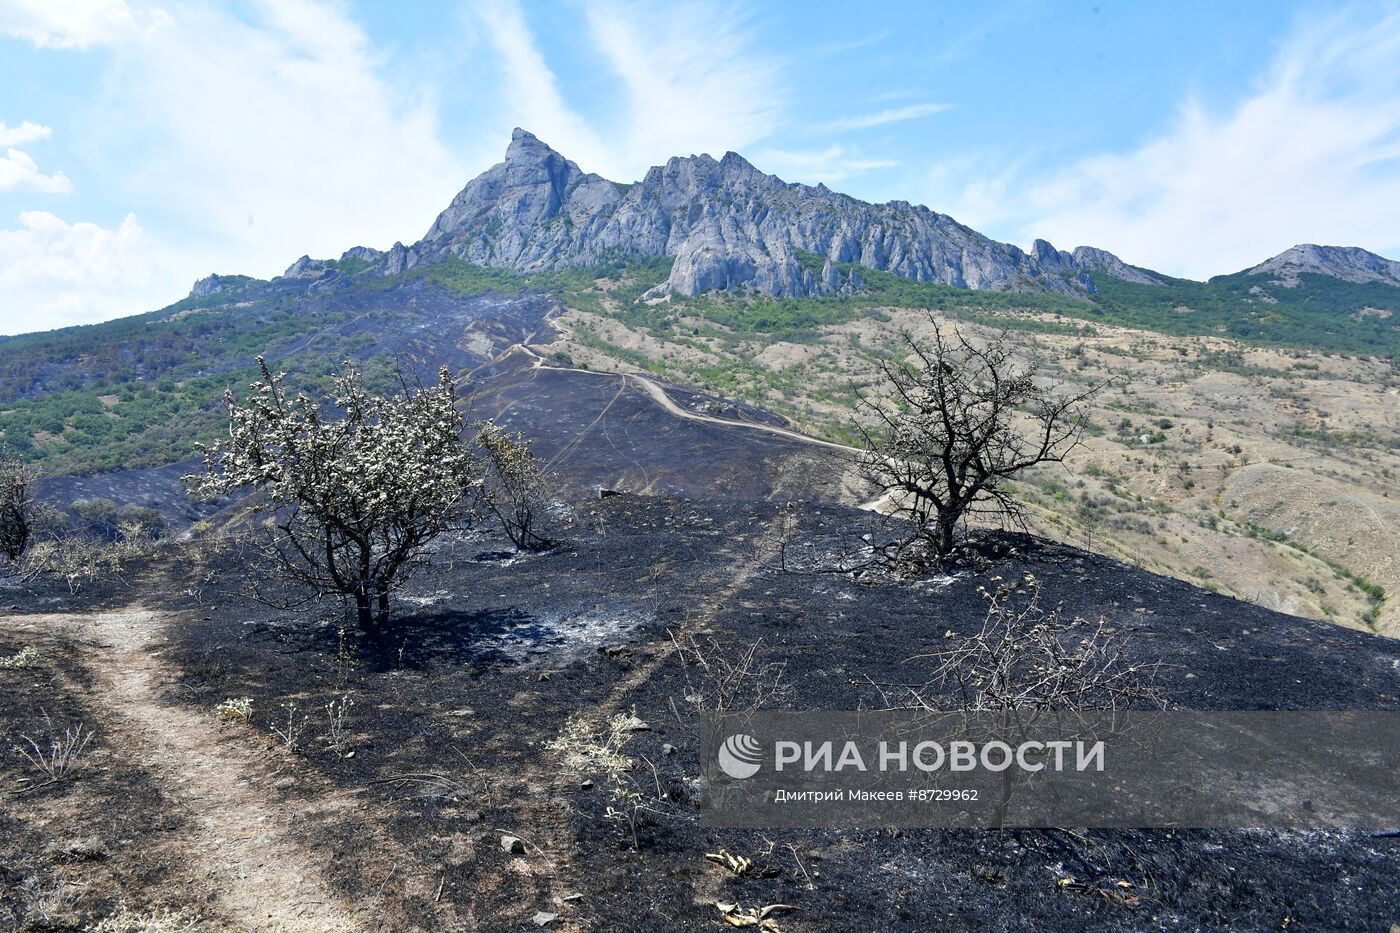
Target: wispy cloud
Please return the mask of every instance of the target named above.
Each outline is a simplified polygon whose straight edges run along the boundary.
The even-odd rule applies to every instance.
[[[472,7],[499,59],[507,125],[522,125],[587,169],[622,181],[639,177],[647,168],[675,154],[743,148],[771,133],[779,120],[783,95],[777,65],[756,51],[747,15],[737,8],[706,2],[675,3],[663,8],[620,0],[601,0],[586,7],[583,36],[618,89],[610,107],[573,107],[552,64],[545,56],[520,5],[513,0],[488,0]]]
[[[148,148],[144,171],[126,179],[135,193],[153,204],[179,204],[188,223],[230,239],[258,274],[274,272],[303,252],[330,256],[357,242],[383,246],[394,238],[415,239],[461,184],[461,170],[441,143],[435,109],[410,89],[393,86],[381,71],[379,58],[363,31],[336,5],[308,0],[257,0],[246,20],[218,10],[188,8],[155,34],[121,47],[107,90],[119,112],[136,127]]]
[[[742,148],[771,134],[778,124],[785,96],[776,62],[757,50],[750,20],[737,6],[705,2],[672,3],[661,7],[632,2],[601,2],[587,7],[591,37],[626,91],[626,133],[616,156],[627,168],[626,177],[637,177],[644,168],[674,154]]]
[[[889,37],[889,30],[881,30],[864,37],[847,41],[837,42],[819,46],[813,49],[810,54],[821,57],[836,55],[869,47],[881,43]]]
[[[156,22],[144,13],[132,13],[143,28],[109,36],[99,90],[103,106],[92,110],[82,131],[88,144],[108,152],[107,196],[146,216],[159,215],[159,227],[136,235],[125,224],[104,241],[92,225],[75,224],[64,236],[49,233],[53,225],[10,231],[11,263],[44,266],[42,251],[51,248],[62,258],[71,243],[141,244],[160,260],[149,265],[147,284],[92,268],[87,286],[64,288],[63,314],[74,315],[78,301],[87,301],[89,320],[131,310],[137,294],[149,309],[181,297],[195,278],[213,271],[272,275],[303,253],[330,256],[359,243],[384,247],[395,239],[416,240],[461,185],[467,173],[441,142],[435,109],[414,87],[395,86],[384,73],[380,54],[338,3],[297,0],[255,0],[234,9],[203,5],[180,6]],[[31,42],[57,44],[55,36],[35,34]],[[96,27],[80,34],[95,42]]]
[[[600,170],[611,155],[598,133],[570,107],[560,89],[558,80],[539,48],[519,4],[511,0],[490,0],[474,6],[474,11],[499,58],[501,70],[500,81],[509,122],[526,128],[594,172]]]
[[[786,180],[810,183],[823,182],[829,184],[835,184],[847,178],[875,170],[893,167],[899,163],[891,160],[865,158],[851,153],[844,146],[834,145],[821,150],[800,150],[766,149],[755,154],[755,158],[763,170],[773,172]]]
[[[1357,13],[1301,22],[1248,96],[1223,112],[1212,112],[1196,101],[1186,100],[1170,128],[1132,150],[1095,154],[1055,168],[1012,166],[988,176],[988,163],[939,167],[932,183],[946,207],[974,226],[985,225],[1024,241],[1040,235],[1066,247],[1086,243],[1112,249],[1132,261],[1174,274],[1201,278],[1245,268],[1300,241],[1358,245],[1380,252],[1400,253],[1400,231],[1395,222],[1395,205],[1400,204],[1400,10],[1364,19]]]
[[[843,132],[876,127],[893,123],[929,117],[950,109],[952,105],[939,103],[922,103],[896,108],[887,109],[868,114],[849,117],[822,124],[819,129],[834,132]]]

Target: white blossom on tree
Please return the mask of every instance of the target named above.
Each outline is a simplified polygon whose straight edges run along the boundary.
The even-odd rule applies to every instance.
[[[283,374],[274,375],[259,357],[260,376],[241,405],[230,390],[225,397],[230,419],[229,439],[205,449],[205,472],[185,478],[193,493],[209,498],[248,488],[262,492],[257,506],[272,513],[271,551],[291,576],[320,594],[337,594],[353,599],[361,626],[388,620],[390,591],[401,583],[427,543],[469,516],[468,502],[479,483],[479,465],[461,436],[463,421],[455,405],[455,384],[445,368],[436,385],[386,398],[368,393],[359,374],[347,363],[336,377],[330,406],[300,394],[291,399],[282,386]],[[326,414],[333,406],[339,417]]]

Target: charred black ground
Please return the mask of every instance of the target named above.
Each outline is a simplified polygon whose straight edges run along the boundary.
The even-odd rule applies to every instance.
[[[277,611],[240,598],[248,564],[225,553],[226,583],[194,594],[175,585],[185,570],[153,569],[137,593],[91,593],[80,601],[159,603],[179,615],[165,656],[182,672],[168,699],[207,710],[228,697],[252,697],[257,728],[270,730],[288,702],[319,716],[331,698],[350,696],[355,756],[342,758],[312,742],[297,758],[341,787],[360,789],[398,841],[440,880],[440,898],[492,920],[487,929],[527,929],[537,909],[584,929],[722,929],[715,900],[798,906],[782,919],[783,930],[1278,929],[1383,929],[1400,915],[1400,839],[1366,833],[986,831],[713,831],[700,827],[694,799],[698,744],[687,670],[672,651],[671,631],[709,632],[727,647],[761,641],[760,655],[787,663],[793,709],[848,709],[881,705],[870,683],[920,679],[914,656],[979,624],[985,607],[977,588],[1033,572],[1047,603],[1089,618],[1103,617],[1132,638],[1135,652],[1166,662],[1164,684],[1174,705],[1199,709],[1397,709],[1400,705],[1400,647],[1391,641],[1271,612],[1073,549],[1010,534],[989,539],[978,558],[940,578],[870,584],[842,575],[784,573],[775,557],[779,527],[791,521],[793,547],[839,548],[882,519],[843,507],[620,496],[576,507],[564,547],[542,554],[512,554],[490,535],[472,534],[445,543],[402,596],[400,618],[372,634],[344,630],[337,619]],[[631,747],[656,765],[664,802],[633,853],[616,825],[601,819],[608,802],[598,774],[570,772],[547,746],[572,716],[631,711],[649,724]],[[339,890],[362,896],[386,880],[347,823],[317,829]],[[703,857],[722,848],[756,859],[757,869],[735,880]],[[137,779],[126,782],[133,814],[155,813],[160,796]],[[7,717],[31,718],[29,694],[2,679]],[[64,591],[27,591],[10,597],[58,607],[73,602]],[[532,845],[523,857],[501,852],[496,830],[516,832]],[[426,771],[452,774],[452,785],[402,779]],[[536,873],[513,865],[521,859],[552,868]],[[584,895],[551,907],[560,891]],[[18,839],[33,828],[7,826]]]

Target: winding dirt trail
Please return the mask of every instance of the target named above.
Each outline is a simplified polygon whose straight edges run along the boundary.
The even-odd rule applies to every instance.
[[[768,433],[805,444],[848,453],[860,453],[858,448],[815,438],[797,431],[773,425],[724,418],[692,411],[679,406],[660,384],[643,375],[635,373],[589,370],[552,364],[526,344],[516,344],[497,357],[496,362],[518,349],[533,359],[535,368],[546,368],[598,377],[619,378],[625,383],[630,382],[638,386],[657,404],[670,414],[679,418],[721,426]]]
[[[165,701],[162,690],[175,676],[158,655],[165,618],[160,613],[134,608],[107,612],[26,616],[22,623],[71,638],[81,651],[81,662],[93,677],[92,701],[107,713],[103,738],[156,778],[163,794],[190,818],[190,830],[180,838],[181,854],[193,873],[209,879],[217,894],[216,906],[231,930],[265,933],[323,933],[407,929],[391,899],[414,894],[401,888],[348,903],[330,888],[323,870],[328,857],[305,844],[306,830],[324,821],[353,819],[363,824],[364,842],[400,865],[409,856],[364,819],[365,803],[356,794],[334,786],[292,761],[269,753],[265,738],[241,724],[219,726],[210,714]],[[433,930],[474,929],[471,920],[454,917],[445,905],[433,904],[431,891],[419,894],[438,916]],[[277,792],[291,783],[303,792],[294,796]]]

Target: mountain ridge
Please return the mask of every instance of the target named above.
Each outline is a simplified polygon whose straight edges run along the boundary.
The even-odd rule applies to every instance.
[[[901,199],[874,205],[825,187],[786,182],[763,172],[733,150],[717,160],[707,154],[673,157],[633,183],[618,183],[583,170],[528,131],[516,127],[503,160],[468,182],[434,221],[422,239],[408,246],[396,241],[388,251],[355,245],[335,261],[299,257],[279,278],[305,279],[312,291],[335,286],[326,273],[390,276],[452,260],[525,274],[599,265],[618,258],[671,259],[670,274],[642,296],[649,300],[719,291],[778,297],[810,297],[858,292],[862,287],[861,269],[890,273],[916,281],[973,290],[1051,293],[1092,299],[1103,277],[1135,285],[1165,286],[1182,280],[1127,263],[1106,249],[1081,245],[1068,252],[1038,238],[1029,251],[992,239],[946,215]],[[1303,274],[1321,275],[1356,284],[1375,283],[1400,287],[1400,263],[1356,247],[1321,246],[1305,242],[1240,272],[1213,278],[1268,276],[1271,282],[1293,289]],[[203,297],[245,287],[248,277],[215,274],[196,281],[190,297]]]
[[[948,216],[902,200],[871,204],[826,188],[787,182],[759,170],[738,153],[729,152],[717,160],[706,154],[672,158],[632,184],[617,183],[584,171],[527,131],[516,128],[504,159],[469,182],[437,217],[423,238],[409,247],[397,242],[387,252],[357,246],[337,260],[368,264],[362,271],[391,276],[453,257],[478,265],[526,273],[593,265],[611,257],[672,257],[671,275],[646,295],[650,299],[715,291],[749,291],[776,297],[803,297],[854,291],[861,286],[859,268],[888,272],[910,279],[976,290],[1046,291],[1066,295],[1092,295],[1097,287],[1077,256],[1038,239],[1029,252],[987,237]],[[334,268],[333,262],[302,257],[285,274],[301,277]],[[1104,271],[1132,269],[1104,250],[1092,250]]]

